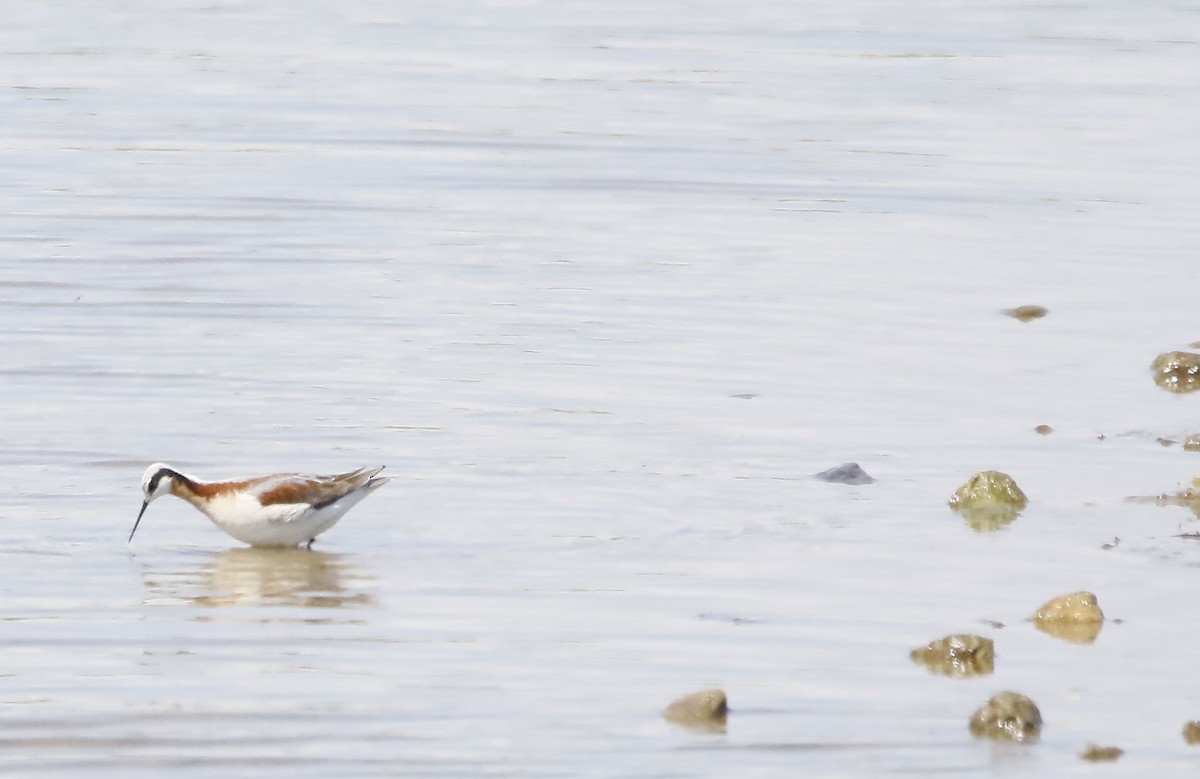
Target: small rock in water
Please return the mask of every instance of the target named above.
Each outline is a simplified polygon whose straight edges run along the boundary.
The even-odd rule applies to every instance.
[[[977,473],[955,491],[950,501],[951,507],[958,510],[993,505],[1000,505],[1022,510],[1027,504],[1027,498],[1010,475],[999,471],[990,470]]]
[[[1037,426],[1034,431],[1041,435],[1049,435],[1053,432],[1053,428],[1049,425],[1042,424]]]
[[[672,702],[664,712],[664,717],[669,721],[690,727],[719,730],[724,728],[728,709],[726,694],[721,689],[711,689],[684,696]]]
[[[1104,761],[1114,761],[1120,758],[1124,753],[1121,748],[1113,746],[1103,747],[1095,745],[1089,745],[1080,756],[1082,759],[1095,762]]]
[[[964,517],[975,530],[982,531],[997,530],[1015,519],[1027,504],[1027,498],[1010,475],[998,471],[990,470],[977,473],[956,490],[949,502],[950,507]]]
[[[1005,310],[1004,313],[1013,318],[1026,322],[1041,318],[1047,315],[1048,311],[1045,307],[1038,305],[1023,305],[1011,309]]]
[[[1200,518],[1200,476],[1193,480],[1192,486],[1175,493],[1165,493],[1155,496],[1131,496],[1126,498],[1127,501],[1134,502],[1154,503],[1159,506],[1177,506],[1187,508]],[[1186,534],[1178,537],[1198,537],[1194,534]]]
[[[1105,618],[1095,594],[1085,591],[1079,591],[1054,598],[1044,604],[1032,617],[1035,627],[1046,634],[1072,643],[1089,644],[1094,642],[1100,631]]]
[[[1173,351],[1158,355],[1153,362],[1151,367],[1154,373],[1154,380],[1159,387],[1172,393],[1186,393],[1200,389],[1200,354],[1178,351]]]
[[[1104,615],[1098,604],[1098,600],[1093,593],[1086,591],[1078,591],[1054,598],[1047,602],[1034,613],[1033,620],[1039,621],[1100,622],[1104,620]]]
[[[1183,735],[1185,742],[1192,745],[1200,743],[1200,721],[1190,721],[1184,724]]]
[[[963,678],[991,674],[994,669],[994,645],[992,640],[972,634],[955,634],[933,641],[925,647],[914,649],[910,652],[910,658],[915,662],[923,664],[932,673]]]
[[[855,485],[873,484],[876,480],[868,474],[856,462],[849,462],[814,475],[816,478],[826,482]]]
[[[1001,692],[991,698],[972,715],[970,722],[970,731],[977,737],[997,740],[1026,741],[1036,740],[1040,734],[1042,719],[1040,712],[1034,702],[1026,696],[1013,692]]]

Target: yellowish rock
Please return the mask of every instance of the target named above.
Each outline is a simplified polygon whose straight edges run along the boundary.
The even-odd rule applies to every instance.
[[[974,530],[981,531],[996,530],[1013,521],[1027,505],[1028,499],[1012,477],[1000,471],[989,470],[976,473],[955,491],[949,502],[949,506],[963,517]]]
[[[683,696],[670,704],[664,712],[664,717],[669,721],[690,727],[714,730],[724,730],[728,710],[726,693],[719,689],[711,689]]]
[[[1086,591],[1079,591],[1054,598],[1047,602],[1033,614],[1032,619],[1036,628],[1048,635],[1071,643],[1082,644],[1094,643],[1100,632],[1104,621],[1104,615],[1094,594]]]
[[[1020,742],[1036,740],[1040,734],[1042,719],[1039,709],[1031,699],[1021,694],[1007,691],[995,695],[973,713],[969,725],[971,733],[977,737]]]
[[[950,506],[957,510],[996,504],[1007,506],[1020,510],[1027,506],[1027,497],[1008,474],[993,469],[976,473],[955,491],[950,501]]]
[[[1194,721],[1186,722],[1183,729],[1183,735],[1185,742],[1192,745],[1200,743],[1200,721]]]
[[[1103,622],[1104,615],[1098,604],[1098,600],[1094,593],[1086,591],[1079,591],[1056,597],[1048,601],[1033,614],[1034,621],[1061,621],[1081,623]]]
[[[991,674],[994,669],[994,644],[991,639],[971,634],[955,634],[930,642],[927,646],[914,649],[910,652],[910,658],[915,662],[922,664],[932,673],[948,676],[962,678]]]
[[[1156,384],[1162,389],[1175,393],[1185,393],[1200,390],[1200,354],[1181,351],[1173,351],[1157,355],[1151,366]]]
[[[1041,318],[1046,316],[1048,311],[1045,307],[1038,305],[1024,305],[1014,308],[1005,310],[1004,313],[1013,318],[1026,322]]]
[[[1121,748],[1113,746],[1104,747],[1095,745],[1089,745],[1080,756],[1082,759],[1094,762],[1105,762],[1114,761],[1120,758],[1124,753]]]

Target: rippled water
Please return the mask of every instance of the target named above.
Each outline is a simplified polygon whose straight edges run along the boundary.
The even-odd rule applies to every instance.
[[[1191,513],[1124,500],[1180,488],[1200,471],[1197,456],[1155,441],[1200,432],[1196,398],[1163,394],[1148,377],[1153,356],[1200,339],[1194,292],[1200,99],[1200,14],[1182,4],[834,3],[458,3],[424,6],[362,1],[342,4],[61,2],[12,6],[0,31],[0,377],[6,414],[1,443],[2,768],[13,775],[162,776],[692,776],[1064,775],[1102,770],[1076,757],[1088,743],[1123,746],[1126,775],[1191,776],[1200,755],[1181,740],[1182,723],[1200,716],[1194,667],[1196,547]],[[206,477],[386,464],[396,480],[356,508],[311,551],[244,549],[179,500],[154,503],[130,545],[142,469],[159,459]],[[944,506],[955,486],[986,467],[1013,474],[1032,506],[1004,532],[976,534]],[[1039,745],[1008,750],[970,738],[969,713],[1001,688],[1030,694],[1048,723]],[[907,660],[910,648],[964,630],[996,639],[997,673],[971,681],[934,678]],[[1025,619],[1051,595],[1093,589],[1110,619],[1093,646],[1068,645],[1038,633]],[[719,685],[732,706],[725,733],[689,732],[660,718],[675,696]],[[824,484],[809,475],[854,459],[879,481],[860,487]],[[1048,318],[1021,324],[999,311],[1026,302],[1048,306]]]

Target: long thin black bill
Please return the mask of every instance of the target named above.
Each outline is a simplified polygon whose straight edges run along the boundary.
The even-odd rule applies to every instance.
[[[148,501],[144,501],[138,515],[128,540],[130,543],[136,531],[139,523],[148,506]]]

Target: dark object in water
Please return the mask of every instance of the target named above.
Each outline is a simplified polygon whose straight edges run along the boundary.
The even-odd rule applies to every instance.
[[[814,475],[815,478],[828,482],[855,485],[873,484],[876,480],[868,474],[855,462],[849,462]]]

